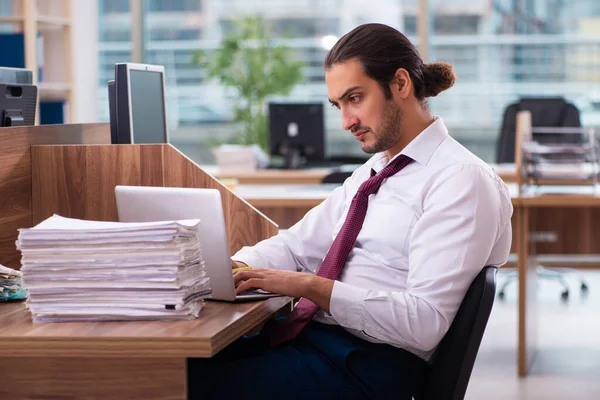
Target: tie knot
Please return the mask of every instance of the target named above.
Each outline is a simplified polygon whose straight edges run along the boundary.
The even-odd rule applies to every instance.
[[[377,174],[373,176],[362,184],[359,190],[363,192],[368,195],[372,194],[377,192],[383,181],[385,179],[395,174],[405,167],[411,162],[414,161],[409,157],[401,154],[397,157],[391,162],[387,165]]]
[[[405,167],[411,162],[413,161],[411,158],[405,155],[401,154],[393,160],[380,171],[377,175],[382,177],[384,179],[396,174],[398,172]]]

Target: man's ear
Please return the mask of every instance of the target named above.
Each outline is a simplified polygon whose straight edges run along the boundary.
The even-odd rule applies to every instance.
[[[404,99],[408,97],[411,91],[412,87],[412,82],[409,74],[407,70],[403,68],[399,68],[395,73],[392,85],[392,90],[397,92],[397,94],[399,97]]]

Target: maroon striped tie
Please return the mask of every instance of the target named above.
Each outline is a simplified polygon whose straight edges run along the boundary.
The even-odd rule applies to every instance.
[[[366,215],[369,195],[376,193],[381,185],[383,180],[395,174],[410,163],[412,159],[404,155],[400,155],[390,163],[377,175],[371,170],[372,176],[361,185],[353,199],[344,223],[340,231],[335,238],[318,271],[317,276],[335,280],[338,278],[355,243],[357,237],[361,229]],[[301,298],[287,319],[274,327],[270,334],[270,343],[274,346],[280,344],[296,337],[318,311],[319,307],[311,301],[305,298]]]

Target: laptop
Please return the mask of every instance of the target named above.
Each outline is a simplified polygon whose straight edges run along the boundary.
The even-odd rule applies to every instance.
[[[210,299],[228,301],[250,301],[264,299],[281,295],[260,291],[251,291],[236,295],[234,282],[232,274],[232,265],[229,253],[229,246],[220,192],[216,189],[185,188],[134,186],[115,186],[115,192],[119,221],[124,222],[142,222],[189,219],[200,219],[200,241],[207,274],[209,276],[212,293]]]

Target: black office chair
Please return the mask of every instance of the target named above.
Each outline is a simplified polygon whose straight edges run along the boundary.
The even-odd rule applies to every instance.
[[[368,161],[370,157],[366,156],[353,155],[349,155],[345,154],[347,155],[333,155],[328,158],[329,161],[334,162],[338,162],[341,164],[349,165],[347,164],[356,165],[361,165]]]
[[[531,112],[531,127],[581,127],[579,112],[576,106],[560,97],[535,98],[523,98],[518,101],[507,106],[505,110],[497,146],[497,163],[514,163],[515,149],[516,116],[519,111],[527,110]],[[581,274],[572,269],[566,268],[549,268],[540,266],[538,274],[541,278],[555,280],[562,286],[561,298],[566,301],[569,296],[569,287],[565,279],[566,274],[575,275],[580,282],[581,291],[585,294],[589,288]],[[545,134],[533,133],[533,139],[540,143],[547,143],[553,136],[552,142],[557,141],[561,143],[580,143],[582,139],[582,134]],[[517,269],[503,268],[501,272],[506,274],[506,279],[499,289],[498,295],[502,300],[505,296],[506,287],[518,279]]]
[[[516,116],[519,111],[527,110],[531,112],[531,127],[581,127],[579,111],[574,105],[559,97],[560,98],[524,98],[507,106],[504,113],[497,145],[496,163],[514,163],[515,149]],[[562,142],[581,141],[581,135],[573,134],[564,134],[559,136]],[[547,142],[549,134],[541,134],[535,133],[532,138],[541,143]],[[555,137],[560,134],[550,134]]]
[[[434,356],[430,371],[422,390],[415,400],[460,400],[464,398],[476,357],[492,308],[495,296],[497,267],[485,267],[476,277],[467,292],[456,316],[448,331],[442,340]]]
[[[333,183],[338,184],[343,184],[346,179],[352,175],[353,171],[334,171],[322,178],[321,184],[331,184]]]

